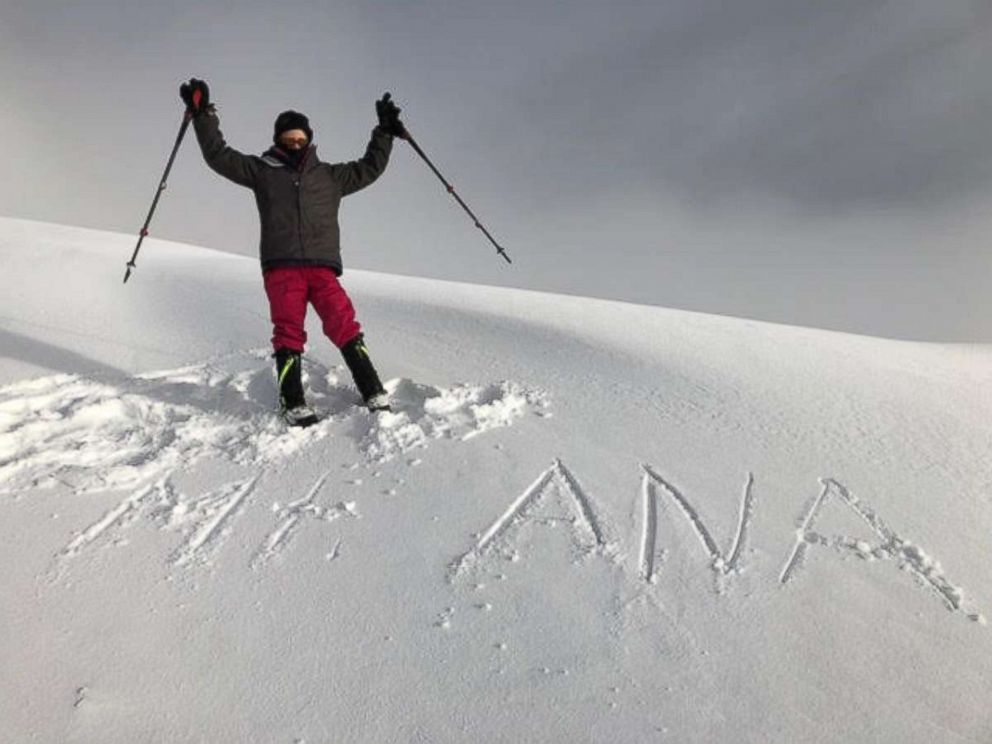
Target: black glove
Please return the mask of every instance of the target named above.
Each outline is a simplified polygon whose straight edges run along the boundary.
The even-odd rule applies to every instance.
[[[180,87],[180,97],[186,105],[187,110],[191,112],[194,116],[202,113],[209,105],[209,88],[206,82],[195,78],[191,78],[188,83],[183,83]]]
[[[399,115],[401,110],[391,99],[391,94],[386,92],[382,98],[376,102],[376,111],[379,121],[379,126],[390,135],[401,137],[405,136],[406,132],[405,127],[399,119]]]

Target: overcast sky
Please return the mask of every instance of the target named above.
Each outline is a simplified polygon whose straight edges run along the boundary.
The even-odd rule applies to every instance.
[[[321,159],[334,162],[361,156],[374,122],[374,99],[391,90],[411,131],[515,260],[507,267],[407,145],[398,142],[384,178],[343,203],[341,217],[346,267],[557,291],[904,338],[992,342],[992,4],[987,0],[671,0],[667,2],[177,2],[0,0],[0,135],[5,143],[0,214],[138,233],[182,117],[177,85],[191,75],[208,79],[230,145],[255,154],[269,146],[275,114],[290,107],[309,114]],[[183,146],[152,227],[152,235],[255,256],[259,229],[251,194],[208,171],[191,137]]]

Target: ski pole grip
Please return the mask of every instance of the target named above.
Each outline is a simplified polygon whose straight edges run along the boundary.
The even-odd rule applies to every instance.
[[[192,100],[194,109],[199,110],[202,97],[202,90],[198,88],[193,91],[192,96]]]

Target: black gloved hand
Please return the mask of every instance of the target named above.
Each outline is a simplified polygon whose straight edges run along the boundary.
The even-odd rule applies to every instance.
[[[390,135],[401,137],[405,136],[406,132],[405,127],[399,119],[399,115],[401,110],[391,99],[391,94],[386,92],[382,98],[376,102],[376,111],[379,121],[379,126]]]
[[[187,110],[191,112],[195,116],[206,110],[209,104],[209,88],[206,82],[195,78],[191,78],[188,83],[183,83],[180,87],[180,97],[186,105]]]

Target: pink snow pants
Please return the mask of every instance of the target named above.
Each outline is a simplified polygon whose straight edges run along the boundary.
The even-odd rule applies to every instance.
[[[321,321],[324,334],[340,349],[360,333],[361,328],[355,317],[353,305],[332,269],[323,267],[281,267],[264,272],[264,284],[270,307],[270,315],[273,326],[272,344],[275,350],[283,348],[302,353],[306,342],[305,319],[308,304],[312,304]]]

